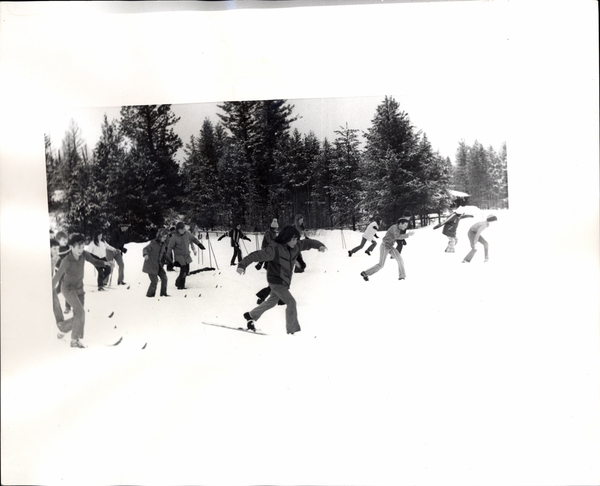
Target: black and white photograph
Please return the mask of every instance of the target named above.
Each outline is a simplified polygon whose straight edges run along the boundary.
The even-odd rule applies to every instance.
[[[593,1],[545,4],[503,1],[373,2],[58,2],[0,3],[0,65],[3,93],[0,139],[2,251],[2,484],[108,485],[403,484],[508,485],[597,484],[600,479],[600,380],[598,192],[598,73],[597,18],[591,18]],[[555,22],[570,30],[556,39]]]

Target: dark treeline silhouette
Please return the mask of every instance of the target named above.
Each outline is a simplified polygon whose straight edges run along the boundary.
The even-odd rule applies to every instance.
[[[111,226],[125,220],[131,224],[131,235],[141,241],[153,236],[157,228],[171,225],[181,219],[205,229],[220,229],[240,223],[249,231],[263,231],[275,217],[281,222],[293,222],[295,215],[302,214],[307,228],[352,228],[374,215],[389,225],[406,210],[415,215],[442,213],[454,204],[448,190],[452,188],[474,194],[472,202],[487,207],[506,207],[506,146],[498,156],[491,147],[485,150],[477,144],[469,148],[462,141],[457,152],[457,167],[433,150],[426,136],[411,125],[408,115],[392,97],[386,97],[377,108],[369,128],[362,135],[363,147],[358,130],[343,125],[336,131],[334,140],[318,140],[314,133],[302,134],[290,126],[298,117],[286,100],[227,102],[217,105],[219,122],[215,124],[206,117],[196,134],[184,145],[174,128],[179,120],[168,105],[124,106],[115,121],[104,116],[99,140],[89,155],[77,123],[72,120],[59,150],[53,150],[51,138],[45,137],[49,211],[61,215],[61,226],[71,232],[78,231],[88,235],[95,229]],[[185,158],[179,164],[175,154],[182,147]]]

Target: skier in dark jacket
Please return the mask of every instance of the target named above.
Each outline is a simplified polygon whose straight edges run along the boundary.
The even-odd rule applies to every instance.
[[[303,250],[316,249],[322,252],[326,250],[325,245],[317,240],[309,239],[300,240],[300,234],[294,226],[286,225],[271,244],[267,248],[250,253],[238,264],[237,273],[243,275],[247,266],[254,262],[263,261],[269,262],[267,270],[267,280],[271,291],[267,300],[253,309],[249,312],[244,313],[248,329],[255,330],[254,321],[258,320],[264,312],[276,306],[280,298],[286,304],[286,330],[289,335],[301,330],[297,316],[296,301],[290,292],[291,281],[296,260]]]
[[[229,236],[231,240],[231,245],[233,248],[233,255],[230,264],[231,266],[235,265],[236,257],[239,263],[242,259],[242,253],[239,244],[240,239],[251,241],[241,230],[241,225],[237,224],[233,229],[219,237],[218,240],[219,241],[225,237]]]
[[[127,230],[129,229],[129,224],[122,222],[116,229],[112,231],[109,242],[111,246],[120,251],[115,253],[111,252],[112,257],[116,261],[119,268],[117,283],[119,285],[127,285],[124,281],[124,266],[123,255],[128,251],[125,247]]]
[[[470,218],[474,217],[472,215],[468,215],[464,213],[459,213],[455,211],[444,221],[440,223],[433,227],[434,230],[439,228],[443,226],[442,233],[448,237],[448,245],[445,250],[445,252],[450,253],[454,253],[456,245],[458,240],[456,237],[458,226],[461,219]]]

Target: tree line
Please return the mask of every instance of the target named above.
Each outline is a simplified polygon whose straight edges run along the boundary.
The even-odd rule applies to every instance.
[[[54,150],[50,136],[45,136],[49,210],[61,215],[63,228],[87,234],[125,220],[140,239],[151,237],[157,228],[171,225],[181,219],[207,229],[228,227],[240,223],[250,230],[263,231],[274,217],[281,222],[291,222],[296,214],[302,214],[309,228],[355,227],[358,223],[375,215],[389,225],[407,210],[414,215],[442,213],[454,203],[447,189],[453,188],[474,194],[472,202],[486,208],[502,206],[506,198],[506,146],[497,155],[491,147],[484,151],[479,144],[469,147],[460,142],[456,166],[433,149],[426,136],[412,125],[408,115],[392,97],[386,97],[377,108],[361,144],[358,130],[343,125],[335,132],[335,140],[319,140],[313,132],[302,134],[290,126],[299,116],[286,100],[225,102],[218,105],[218,124],[205,118],[198,132],[185,145],[174,129],[179,120],[169,105],[123,106],[116,120],[103,119],[100,138],[90,154],[76,122],[72,119],[59,150]],[[180,163],[176,154],[182,147],[185,155]]]

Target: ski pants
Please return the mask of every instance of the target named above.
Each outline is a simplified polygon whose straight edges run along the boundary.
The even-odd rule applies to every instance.
[[[396,260],[398,265],[399,278],[404,278],[406,277],[404,265],[403,260],[401,256],[399,251],[395,248],[389,248],[385,245],[383,243],[380,247],[380,259],[378,263],[364,272],[369,276],[374,274],[381,270],[384,267],[387,255],[390,254],[392,258]]]
[[[267,299],[249,312],[250,316],[255,320],[257,320],[268,310],[276,306],[280,299],[286,306],[286,330],[288,334],[292,334],[301,330],[300,327],[297,316],[297,308],[296,301],[286,286],[275,284],[269,284],[271,291]]]
[[[480,235],[478,240],[479,241],[475,241],[475,237],[476,233],[469,231],[468,233],[468,237],[471,244],[471,249],[464,259],[465,262],[470,262],[474,256],[477,251],[476,246],[477,242],[481,243],[483,245],[484,249],[485,260],[488,260],[489,256],[489,245],[487,241]]]
[[[178,277],[175,282],[176,287],[179,289],[183,289],[185,287],[186,279],[187,274],[188,276],[189,270],[189,264],[185,264],[187,265],[181,265],[180,268],[180,272]]]
[[[115,260],[118,266],[118,284],[124,283],[124,263],[123,256],[122,252],[116,253],[111,252],[113,251],[107,250],[107,255],[109,255],[109,261]]]
[[[150,284],[146,294],[147,297],[153,297],[155,296],[158,283],[158,280],[160,277],[161,283],[160,295],[163,296],[167,294],[167,286],[168,280],[167,275],[162,265],[159,269],[158,274],[149,274]]]
[[[362,238],[361,241],[360,245],[357,246],[351,250],[350,251],[351,254],[355,253],[364,247],[364,246],[367,242],[366,238]],[[372,252],[372,250],[376,247],[377,243],[375,240],[372,240],[370,245],[366,251],[368,252]]]
[[[112,271],[112,267],[108,266],[104,266],[100,267],[96,267],[97,273],[98,274],[97,281],[98,287],[101,287],[107,285],[109,277]],[[106,261],[107,261],[106,257],[99,260]]]
[[[232,266],[235,265],[235,262],[237,256],[238,262],[238,263],[241,262],[242,258],[242,254],[241,250],[239,246],[234,246],[233,249],[233,255],[230,263]]]
[[[454,253],[457,242],[458,241],[456,237],[448,236],[448,245],[446,249],[445,248],[445,252],[452,253]]]
[[[85,312],[84,308],[85,294],[82,289],[78,291],[63,285],[61,288],[63,295],[72,308],[73,310],[73,317],[63,322],[63,326],[59,325],[59,329],[63,332],[68,332],[68,327],[71,327],[71,339],[79,339],[83,338],[85,322]]]

